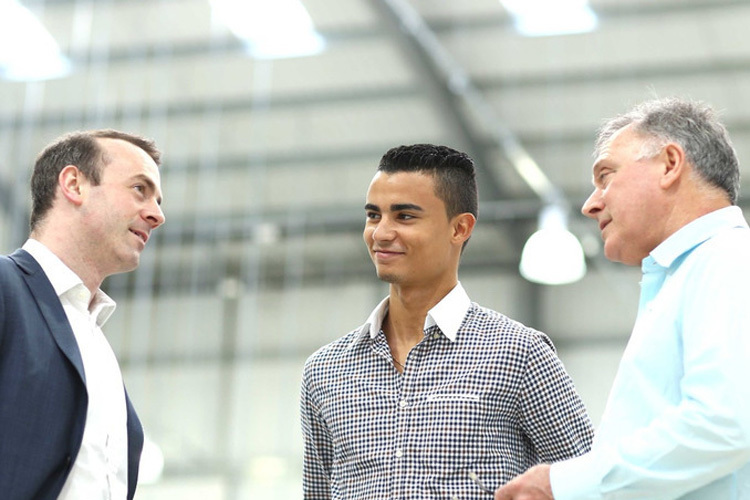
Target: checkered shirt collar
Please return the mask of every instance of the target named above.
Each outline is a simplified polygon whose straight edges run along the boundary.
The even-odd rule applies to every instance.
[[[429,310],[424,322],[424,331],[431,327],[436,325],[449,340],[455,342],[457,333],[471,304],[470,299],[459,281],[456,286],[439,302]],[[388,311],[389,297],[385,297],[372,312],[365,323],[357,331],[352,346],[366,338],[368,333],[370,338],[374,339],[381,330],[382,323]]]

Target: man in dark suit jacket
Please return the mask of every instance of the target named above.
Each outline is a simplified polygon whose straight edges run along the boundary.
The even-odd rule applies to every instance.
[[[100,328],[115,306],[99,287],[106,276],[135,269],[151,231],[163,223],[159,169],[160,153],[150,140],[112,130],[69,133],[51,144],[38,157],[32,178],[31,236],[24,246],[9,256],[0,256],[0,498],[7,500],[100,498],[133,499],[143,441],[142,426],[125,391],[117,362]]]

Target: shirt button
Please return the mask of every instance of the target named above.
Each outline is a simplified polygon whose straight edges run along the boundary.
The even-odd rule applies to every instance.
[[[408,404],[407,401],[402,399],[399,403],[399,405],[401,408],[405,408]]]
[[[396,450],[395,455],[397,458],[401,458],[403,455],[403,450],[399,448],[399,449]]]
[[[453,495],[451,498],[451,500],[459,500],[459,497],[457,495]]]
[[[435,332],[432,336],[433,339],[438,340],[436,339],[440,338],[440,334],[436,333]],[[456,498],[458,497],[453,497]]]

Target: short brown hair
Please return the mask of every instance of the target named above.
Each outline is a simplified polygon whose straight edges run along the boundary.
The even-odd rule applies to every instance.
[[[74,165],[95,185],[100,184],[102,167],[108,163],[109,159],[105,155],[97,139],[119,139],[130,143],[145,151],[159,166],[161,161],[161,153],[152,140],[140,136],[111,129],[101,129],[97,130],[70,132],[60,137],[46,147],[38,156],[36,160],[31,180],[32,209],[29,228],[33,231],[43,217],[52,206],[56,190],[59,175],[63,168],[69,165]]]

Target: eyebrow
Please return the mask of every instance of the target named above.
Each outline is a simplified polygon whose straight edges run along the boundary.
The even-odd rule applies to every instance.
[[[608,163],[606,157],[598,161],[593,165],[592,172],[592,184],[597,185],[598,180],[598,176],[602,169],[607,167]]]
[[[401,203],[397,204],[392,204],[390,207],[390,211],[394,212],[406,210],[423,211],[422,207],[418,205],[409,203]],[[364,208],[368,210],[380,211],[380,208],[376,204],[367,203]]]
[[[600,163],[596,163],[592,169],[591,181],[594,186],[597,186],[597,180],[598,174],[601,170],[601,168]]]

